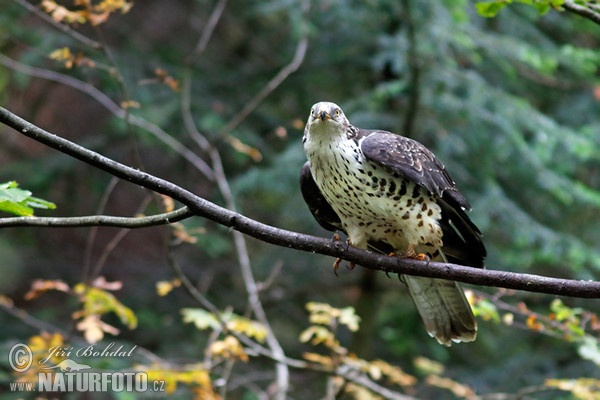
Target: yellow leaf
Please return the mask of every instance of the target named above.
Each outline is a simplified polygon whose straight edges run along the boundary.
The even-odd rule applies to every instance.
[[[191,390],[198,391],[205,396],[200,399],[219,399],[220,397],[213,391],[209,373],[198,365],[189,365],[179,366],[177,371],[169,368],[164,369],[159,365],[154,365],[149,367],[143,366],[137,366],[135,370],[143,371],[148,375],[148,381],[165,381],[165,391],[168,395],[174,393],[180,383],[189,386]]]
[[[414,386],[417,382],[417,378],[405,372],[400,368],[396,366],[390,364],[382,360],[375,360],[370,363],[372,367],[376,367],[380,370],[382,374],[386,376],[390,383],[393,383],[405,387],[410,386]]]
[[[61,61],[69,60],[73,57],[72,56],[70,49],[67,47],[62,47],[62,48],[55,50],[54,51],[50,53],[49,57],[54,60]]]
[[[160,195],[162,202],[163,207],[165,212],[170,212],[174,210],[175,208],[175,202],[172,197],[166,195],[160,194]]]
[[[352,332],[358,331],[359,328],[360,318],[355,312],[355,309],[352,307],[347,307],[340,310],[339,319],[340,323],[346,325]]]
[[[544,328],[543,324],[539,322],[535,315],[531,315],[527,318],[526,322],[526,326],[530,329],[531,329],[535,331],[542,331]]]
[[[104,0],[93,8],[98,12],[112,12],[119,11],[124,14],[130,11],[133,5],[133,2],[128,2],[124,0]]]
[[[255,339],[261,342],[265,340],[267,334],[267,330],[265,326],[256,321],[234,314],[232,314],[229,321],[227,325],[228,329],[235,332],[241,333],[247,336]]]
[[[51,0],[42,0],[41,5],[42,9],[52,17],[55,21],[60,22],[64,22],[69,24],[74,23],[86,23],[85,13],[81,11],[71,11],[64,7],[59,5],[55,2]]]
[[[186,323],[193,323],[198,329],[203,330],[209,328],[216,329],[220,326],[219,322],[215,316],[211,313],[202,309],[196,308],[186,308],[181,310],[181,314],[183,315],[183,321]]]
[[[328,344],[333,342],[337,342],[333,333],[328,329],[324,327],[320,326],[311,326],[301,333],[300,337],[300,341],[304,343],[308,342],[310,340],[312,345],[322,344],[320,343]]]
[[[52,334],[45,332],[40,333],[42,334],[31,337],[28,342],[28,346],[32,353],[31,366],[26,372],[14,372],[19,375],[18,382],[25,382],[35,380],[38,372],[45,367],[55,365],[63,361],[64,357],[60,355],[60,351],[59,350],[66,347],[64,340],[61,334],[57,333]]]
[[[181,242],[186,243],[193,244],[197,242],[197,238],[191,235],[185,226],[181,223],[175,223],[171,224],[172,232],[173,236],[178,239],[181,244]],[[202,228],[199,232],[203,232]]]
[[[424,374],[430,374],[439,375],[443,373],[445,368],[443,364],[440,363],[425,357],[418,357],[413,360],[415,366],[418,370]]]
[[[571,392],[577,399],[588,400],[600,400],[600,380],[593,378],[579,378],[577,379],[550,379],[546,380],[545,385],[551,387],[564,391]]]
[[[436,375],[431,375],[427,377],[426,382],[431,385],[434,386],[450,390],[455,396],[470,399],[475,399],[476,395],[474,391],[466,385],[460,383],[448,378],[444,378]]]
[[[304,353],[302,357],[308,361],[309,361],[323,365],[328,367],[332,367],[334,364],[333,360],[330,357],[315,353]]]
[[[169,293],[175,288],[181,286],[181,282],[179,279],[175,279],[171,281],[160,281],[156,283],[156,286],[157,294],[162,297],[167,295]]]
[[[161,68],[157,68],[156,70],[155,68],[155,74],[159,81],[166,85],[172,90],[176,92],[180,91],[179,81],[175,79],[170,75],[169,75],[167,71]]]
[[[259,150],[255,148],[245,144],[238,139],[232,136],[227,136],[227,140],[232,147],[239,152],[245,154],[249,156],[256,162],[260,162],[262,159],[262,155]]]
[[[349,397],[355,400],[385,400],[380,396],[375,394],[368,389],[363,386],[355,384],[351,382],[344,382],[344,393],[348,393]]]
[[[94,315],[98,317],[109,312],[113,312],[118,316],[122,323],[130,329],[135,329],[137,326],[137,318],[132,310],[124,305],[112,294],[102,289],[85,285],[86,284],[80,283],[74,286],[74,290],[79,296],[80,300],[83,304],[83,310],[75,314],[75,317],[84,317]]]
[[[249,358],[238,339],[231,335],[227,335],[223,340],[213,342],[208,349],[209,353],[214,357],[222,357],[228,359],[239,359],[245,362],[249,361]]]
[[[120,104],[121,108],[125,109],[136,108],[134,109],[139,109],[141,106],[142,105],[138,102],[133,100],[130,100],[126,101],[122,101]]]

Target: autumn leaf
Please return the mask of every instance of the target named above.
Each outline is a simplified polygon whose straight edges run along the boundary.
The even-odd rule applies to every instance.
[[[60,280],[46,280],[38,279],[33,282],[30,290],[24,296],[25,300],[31,300],[37,298],[41,294],[49,290],[55,290],[68,293],[70,291],[70,287],[64,282]]]
[[[109,312],[114,312],[120,319],[122,323],[130,329],[134,329],[137,325],[137,318],[132,310],[124,305],[112,294],[105,290],[80,283],[74,286],[74,291],[79,296],[80,300],[83,304],[83,310],[73,315],[77,318],[95,315],[99,316]]]
[[[212,343],[208,348],[208,352],[214,357],[221,357],[227,359],[238,359],[242,361],[247,362],[249,358],[238,339],[231,335],[227,335],[223,340],[219,340]]]
[[[170,368],[161,368],[161,365],[153,365],[149,367],[145,366],[137,366],[136,370],[146,372],[148,381],[161,381],[165,382],[165,392],[170,395],[176,391],[178,384],[185,384],[194,391],[199,391],[202,395],[201,399],[212,400],[217,400],[221,398],[213,391],[212,384],[209,373],[199,365],[189,365],[179,366],[177,370]]]
[[[267,330],[264,326],[258,322],[231,312],[226,312],[219,315],[220,320],[224,322],[228,330],[242,334],[262,342],[266,338]],[[198,329],[202,330],[210,328],[214,330],[221,326],[219,319],[213,314],[202,309],[192,308],[181,309],[184,322],[193,323]]]
[[[155,68],[155,75],[159,81],[167,86],[172,90],[176,92],[178,92],[181,90],[179,81],[174,78],[165,70],[161,68],[157,68],[156,70]]]
[[[119,330],[116,328],[104,322],[100,319],[99,315],[92,314],[85,317],[75,326],[78,330],[83,332],[84,337],[88,343],[93,344],[98,342],[103,339],[104,333],[108,333],[116,336],[119,334]]]
[[[396,384],[404,387],[413,386],[417,383],[417,378],[405,372],[400,368],[396,366],[392,365],[385,361],[378,359],[380,360],[375,360],[370,363],[372,368],[376,368],[380,370],[382,375],[385,376],[390,383]],[[370,372],[371,376],[374,375]]]
[[[26,372],[15,372],[18,376],[18,382],[27,382],[37,379],[37,375],[44,367],[55,365],[63,361],[64,357],[57,355],[61,353],[52,350],[66,347],[63,336],[59,333],[54,333],[42,332],[38,335],[33,336],[29,339],[27,344],[32,353],[31,366]]]
[[[86,22],[85,11],[71,11],[65,7],[57,4],[54,0],[42,0],[41,5],[42,9],[51,16],[52,19],[58,22],[63,22],[69,24],[79,23],[82,24]]]
[[[476,394],[471,388],[466,385],[451,379],[435,375],[431,375],[426,378],[426,381],[429,385],[450,390],[456,397],[470,399],[476,399]]]
[[[308,352],[303,354],[303,358],[309,361],[322,365],[329,367],[333,367],[334,363],[331,357],[321,355],[321,354]]]
[[[252,158],[256,162],[260,162],[262,159],[262,155],[258,149],[254,147],[248,145],[244,143],[240,140],[230,135],[228,135],[226,139],[229,144],[237,151],[241,153],[245,154]]]
[[[600,380],[593,378],[580,378],[576,379],[547,379],[544,385],[564,391],[571,392],[575,398],[585,400],[596,400],[600,399]]]
[[[165,212],[170,212],[174,210],[175,208],[175,202],[172,197],[163,194],[159,194],[162,201],[163,208]]]
[[[167,281],[160,281],[156,283],[156,290],[158,295],[162,297],[165,296],[169,293],[175,288],[181,286],[181,280],[177,279],[173,279],[175,280]]]

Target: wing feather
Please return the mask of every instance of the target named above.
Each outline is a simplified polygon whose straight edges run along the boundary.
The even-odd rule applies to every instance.
[[[446,197],[448,201],[452,202],[466,210],[470,210],[471,206],[457,188],[454,182],[443,165],[430,150],[420,143],[412,139],[384,131],[365,131],[361,144],[361,148],[365,156],[371,161],[401,175],[440,197]]]
[[[429,149],[417,141],[385,131],[375,130],[371,131],[361,130],[359,137],[361,149],[366,158],[372,162],[383,167],[392,173],[396,173],[424,188],[438,197],[438,203],[442,210],[442,217],[440,223],[443,231],[444,251],[450,262],[477,267],[483,267],[486,250],[482,240],[481,232],[471,221],[465,211],[470,210],[471,206],[460,192],[444,166]]]

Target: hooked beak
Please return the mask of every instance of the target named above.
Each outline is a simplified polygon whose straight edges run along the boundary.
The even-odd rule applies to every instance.
[[[321,119],[321,121],[325,121],[327,119],[331,119],[331,116],[325,111],[320,111],[317,115],[319,116],[317,117]]]

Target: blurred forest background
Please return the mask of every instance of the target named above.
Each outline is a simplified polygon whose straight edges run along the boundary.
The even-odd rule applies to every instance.
[[[475,2],[465,0],[381,1],[332,0],[212,1],[69,2],[2,0],[0,4],[0,102],[8,109],[43,128],[107,156],[169,180],[197,194],[264,223],[295,231],[330,237],[315,223],[300,195],[297,176],[305,158],[300,141],[311,104],[324,99],[338,103],[356,126],[389,130],[421,141],[437,154],[473,206],[471,217],[485,235],[488,268],[594,281],[600,278],[600,26],[574,14],[553,10],[543,13],[528,4],[511,4],[491,19],[478,14]],[[136,315],[135,319],[118,312],[102,314],[102,321],[120,330],[117,335],[99,333],[100,344],[138,345],[134,358],[102,360],[105,369],[143,368],[172,383],[170,395],[199,398],[264,399],[273,397],[283,373],[269,356],[258,354],[253,342],[305,364],[289,365],[288,399],[338,398],[385,398],[387,393],[322,371],[354,360],[380,388],[416,398],[600,398],[599,301],[468,286],[480,317],[478,341],[444,348],[428,337],[402,282],[359,268],[333,275],[329,258],[233,237],[230,230],[196,217],[180,225],[127,231],[116,228],[13,228],[0,231],[0,309],[1,389],[16,378],[4,356],[13,344],[39,338],[81,347],[85,342],[73,313],[83,308],[75,286],[104,276],[98,287]],[[7,127],[0,127],[0,183],[16,179],[20,186],[57,205],[57,210],[35,211],[39,216],[121,215],[151,214],[170,209],[167,201],[19,135]],[[307,302],[354,308],[361,319],[359,331],[339,317],[334,332],[339,343],[311,343],[318,335],[335,327],[310,320]],[[256,290],[274,336],[264,344],[249,320],[264,322],[252,302]],[[207,303],[239,322],[234,337],[221,330]],[[179,284],[186,276],[193,285],[195,296]],[[321,316],[335,317],[337,311],[323,307]],[[256,279],[248,281],[248,266]]]

